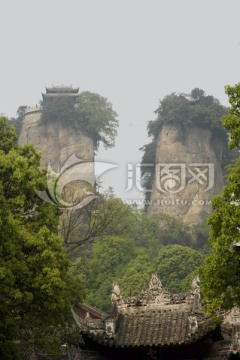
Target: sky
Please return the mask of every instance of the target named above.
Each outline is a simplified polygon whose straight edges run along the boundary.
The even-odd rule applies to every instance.
[[[228,105],[227,97],[223,89],[226,84],[234,85],[240,81],[240,0],[180,0],[100,0],[8,0],[0,3],[0,112],[13,117],[20,105],[36,105],[40,100],[46,86],[57,85],[71,85],[80,87],[80,91],[92,91],[108,98],[117,112],[120,125],[115,147],[107,150],[101,147],[96,157],[97,161],[109,162],[118,165],[115,169],[109,170],[102,179],[103,190],[112,185],[116,195],[127,201],[143,199],[143,192],[137,189],[135,179],[132,189],[128,191],[128,167],[132,169],[133,176],[143,154],[138,149],[151,140],[147,137],[147,122],[155,118],[154,111],[158,107],[160,99],[173,92],[189,93],[195,87],[202,88],[205,92],[218,98],[223,105]]]

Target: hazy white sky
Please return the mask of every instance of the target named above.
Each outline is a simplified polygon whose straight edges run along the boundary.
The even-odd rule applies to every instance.
[[[141,198],[142,194],[136,190],[126,193],[127,173],[127,163],[137,164],[141,159],[142,153],[137,149],[148,142],[146,127],[147,121],[154,118],[153,111],[158,107],[159,99],[172,92],[189,92],[195,87],[199,87],[218,98],[223,104],[227,105],[227,98],[224,92],[224,85],[240,82],[240,4],[239,0],[147,0],[67,0],[7,0],[0,4],[0,111],[10,117],[15,115],[17,108],[21,105],[33,105],[38,103],[46,86],[63,84],[77,86],[82,90],[90,90],[108,98],[119,115],[120,126],[115,148],[107,151],[100,149],[97,159],[119,164],[118,169],[110,171],[104,181],[105,186],[112,184],[117,195],[127,199]]]

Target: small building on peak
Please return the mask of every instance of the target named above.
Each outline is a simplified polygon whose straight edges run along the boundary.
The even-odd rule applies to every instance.
[[[72,98],[79,96],[79,88],[74,88],[71,86],[67,86],[62,85],[58,86],[46,87],[46,93],[42,93],[43,100],[47,99],[61,96],[62,97],[74,97]]]
[[[70,86],[61,85],[59,86],[46,87],[46,93],[42,93],[42,98],[41,105],[32,106],[25,109],[24,121],[19,138],[19,145],[33,144],[36,150],[41,153],[41,167],[47,168],[50,164],[51,168],[57,173],[61,173],[65,163],[74,155],[83,162],[90,162],[93,167],[94,155],[94,147],[93,140],[86,132],[82,124],[76,121],[77,101],[79,94],[79,88]],[[75,168],[76,161],[71,164],[71,169]]]

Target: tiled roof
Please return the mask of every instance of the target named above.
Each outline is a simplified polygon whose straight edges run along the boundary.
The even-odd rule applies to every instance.
[[[33,348],[27,344],[23,343],[19,341],[17,341],[16,344],[19,354],[20,359],[25,360],[36,360],[36,356],[35,353],[34,348]]]
[[[204,322],[204,326],[195,326],[194,323],[197,319],[197,316],[192,316],[190,308],[169,306],[164,308],[136,309],[133,311],[122,314],[118,314],[115,343],[116,346],[162,346],[182,344],[194,341],[194,340],[203,336],[211,330],[210,322],[205,317]]]
[[[88,319],[83,320],[84,326],[80,327],[84,336],[102,345],[110,347],[125,347],[156,346],[160,347],[181,345],[191,343],[204,337],[212,331],[212,322],[209,316],[203,313],[201,309],[200,296],[200,290],[197,278],[193,282],[191,293],[174,294],[170,294],[162,288],[161,283],[156,274],[152,274],[148,290],[141,293],[138,297],[122,298],[118,287],[115,283],[112,296],[113,306],[112,316],[105,318],[100,327],[91,325]]]
[[[102,319],[106,318],[108,315],[108,314],[88,304],[83,303],[82,307],[84,310],[89,312],[89,313],[97,318]]]
[[[212,323],[209,317],[199,313],[193,314],[191,311],[190,307],[167,306],[164,308],[148,308],[142,309],[142,307],[123,313],[118,314],[116,321],[116,332],[114,337],[107,337],[105,333],[92,334],[86,331],[85,334],[97,342],[106,346],[123,347],[156,346],[169,346],[185,344],[193,342],[207,335],[212,329]]]
[[[66,86],[63,85],[59,86],[54,86],[50,88],[51,87],[46,87],[46,92],[47,94],[52,93],[78,93],[79,89],[80,88],[74,88],[71,86]]]

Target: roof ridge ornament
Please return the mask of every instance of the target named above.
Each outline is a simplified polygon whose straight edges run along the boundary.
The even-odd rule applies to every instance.
[[[121,295],[120,295],[121,293],[120,288],[117,282],[113,281],[112,287],[113,287],[112,289],[111,300],[113,304],[117,301],[121,299]]]
[[[170,301],[171,296],[170,295],[163,287],[161,281],[158,276],[157,273],[152,273],[149,283],[149,288],[147,292],[146,292],[148,299],[148,303],[168,304]]]
[[[193,300],[193,312],[196,312],[201,311],[202,307],[201,302],[201,295],[200,290],[201,292],[200,285],[200,280],[199,275],[196,275],[193,280],[192,282],[191,291],[191,296]]]
[[[158,277],[157,273],[152,273],[149,283],[149,291],[158,292],[162,292],[163,290],[162,284],[159,278]]]

